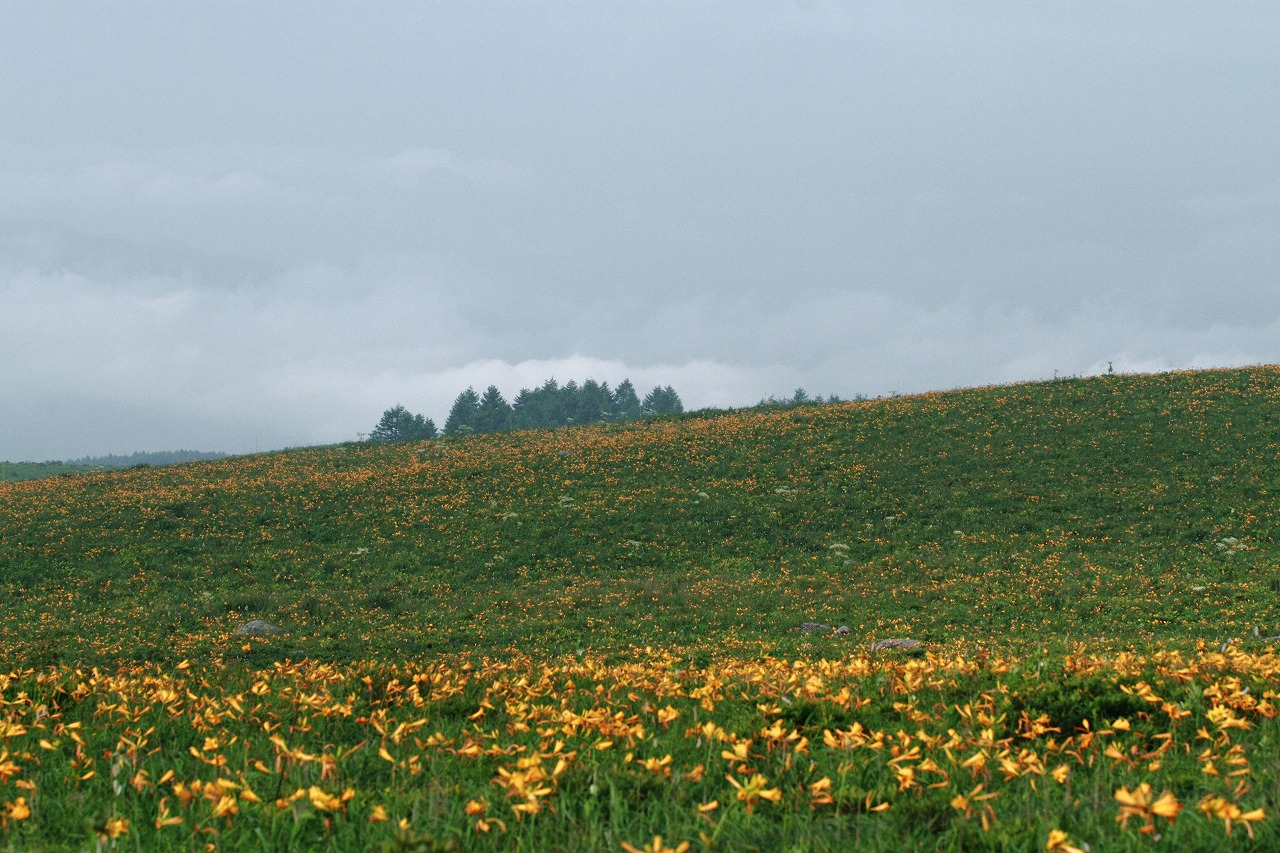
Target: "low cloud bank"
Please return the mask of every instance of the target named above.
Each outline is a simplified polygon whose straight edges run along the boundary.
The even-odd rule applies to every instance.
[[[674,385],[688,408],[744,406],[803,387],[811,394],[884,395],[1068,375],[1242,365],[1280,360],[1280,317],[1189,325],[1174,314],[1146,313],[1140,304],[1083,305],[1063,315],[958,297],[936,305],[876,291],[797,295],[794,301],[766,310],[754,299],[730,304],[699,297],[617,313],[601,324],[600,306],[586,301],[556,304],[556,324],[519,323],[512,308],[489,310],[494,298],[482,288],[459,285],[425,258],[368,261],[349,269],[328,265],[298,267],[230,286],[209,284],[196,272],[153,271],[151,275],[121,274],[111,265],[6,269],[0,276],[0,314],[24,318],[0,339],[0,362],[24,367],[7,378],[6,416],[0,424],[0,459],[36,460],[183,447],[238,452],[350,440],[371,428],[384,409],[399,403],[441,421],[462,389],[496,385],[508,398],[549,378],[617,382],[629,377],[642,394],[655,385]]]

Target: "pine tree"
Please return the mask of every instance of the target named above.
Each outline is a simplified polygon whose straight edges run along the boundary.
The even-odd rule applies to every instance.
[[[492,432],[503,431],[509,428],[511,424],[512,409],[495,385],[489,385],[479,403],[476,415],[475,428],[477,432]]]
[[[668,385],[663,389],[667,400],[667,413],[674,414],[680,414],[684,412],[683,404],[679,396],[672,386]]]
[[[530,389],[521,389],[512,402],[511,428],[516,430],[537,428],[541,425],[537,409],[538,397],[538,392]]]
[[[563,391],[553,376],[545,382],[538,390],[538,404],[537,408],[539,420],[538,426],[544,428],[554,428],[564,424],[566,416]]]
[[[370,435],[370,442],[390,442],[412,440],[426,440],[436,438],[438,434],[434,422],[420,414],[412,414],[401,404],[385,411],[381,419]]]
[[[616,420],[633,420],[642,417],[642,405],[633,385],[629,379],[624,379],[613,392],[613,409]]]
[[[586,424],[612,420],[614,412],[612,395],[609,390],[607,384],[599,383],[590,378],[585,380],[579,391],[579,399],[574,413],[575,423]]]
[[[680,394],[676,394],[676,389],[668,386],[662,390],[667,392],[667,408],[668,414],[677,415],[684,414],[685,408],[685,402],[680,400]]]
[[[683,412],[683,405],[678,395],[670,385],[663,387],[655,387],[645,398],[641,405],[642,411],[645,415],[653,415],[676,414]]]
[[[495,386],[489,385],[482,398],[470,387],[457,398],[445,424],[444,434],[449,436],[514,429],[534,429],[638,419],[650,415],[675,414],[683,412],[683,404],[672,386],[656,387],[641,402],[631,381],[626,378],[612,391],[607,383],[587,378],[580,387],[573,379],[561,387],[553,377],[534,389],[522,388],[509,405]]]
[[[444,434],[448,436],[465,435],[476,431],[480,400],[473,387],[469,387],[456,398],[444,426]]]
[[[561,389],[555,379],[551,378],[537,389],[522,389],[517,396],[512,408],[512,428],[520,429],[553,428],[565,424],[564,402]]]
[[[575,380],[570,380],[559,390],[560,412],[559,410],[560,420],[551,425],[558,426],[577,423],[576,416],[578,412],[580,396],[580,389]]]

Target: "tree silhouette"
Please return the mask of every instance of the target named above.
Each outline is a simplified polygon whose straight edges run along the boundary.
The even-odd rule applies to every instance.
[[[616,420],[633,420],[641,418],[643,414],[641,402],[633,385],[629,379],[624,379],[615,389],[613,397],[613,407]]]
[[[477,431],[477,425],[480,400],[473,388],[469,387],[456,398],[444,426],[444,434],[448,436],[471,433]]]
[[[370,434],[369,442],[391,442],[411,440],[425,440],[437,438],[437,431],[434,422],[420,414],[412,414],[401,404],[383,412],[382,418]]]
[[[678,395],[670,385],[663,387],[655,387],[645,398],[641,405],[642,411],[645,415],[679,414],[683,412],[683,405]]]
[[[503,431],[511,427],[512,409],[495,385],[490,385],[479,402],[475,419],[474,427],[477,432],[492,432]]]
[[[615,415],[613,399],[607,384],[599,383],[589,377],[582,385],[579,391],[574,413],[575,423],[582,424],[595,423],[603,421],[611,421]]]
[[[632,382],[626,378],[613,390],[607,383],[588,378],[580,385],[572,379],[561,387],[553,377],[534,389],[522,388],[510,404],[495,385],[489,385],[481,396],[470,386],[456,397],[444,426],[443,435],[460,436],[517,429],[534,429],[639,419],[651,415],[675,414],[683,412],[683,404],[672,386],[656,387],[641,401]],[[369,439],[377,442],[438,437],[434,423],[398,405],[386,411]]]

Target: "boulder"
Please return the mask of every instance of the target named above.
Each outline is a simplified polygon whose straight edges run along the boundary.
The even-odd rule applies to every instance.
[[[255,619],[237,628],[233,633],[239,635],[259,635],[284,633],[284,629],[263,620]]]
[[[801,624],[800,629],[809,633],[816,632],[827,632],[834,631],[834,633],[841,635],[850,634],[850,627],[843,625],[834,629],[827,625],[815,622],[805,622]]]
[[[909,649],[921,647],[923,643],[917,640],[909,638],[889,638],[875,643],[872,650],[877,651],[888,649],[897,648]]]

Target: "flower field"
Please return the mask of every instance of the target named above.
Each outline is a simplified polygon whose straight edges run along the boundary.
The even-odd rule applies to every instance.
[[[0,675],[6,706],[0,724],[4,838],[17,849],[333,849],[639,849],[900,849],[936,845],[957,849],[1147,849],[1275,849],[1276,770],[1276,655],[1216,651],[1011,659],[998,656],[787,660],[769,657],[692,666],[687,657],[647,649],[611,662],[590,655],[543,662],[520,656],[476,664],[442,661],[414,665],[285,663],[255,671],[221,662],[99,672],[62,667]]]
[[[351,850],[953,849],[958,850],[1277,849],[1280,772],[1276,717],[1280,584],[1275,537],[1280,446],[1278,368],[1077,379],[783,410],[691,414],[683,418],[392,445],[349,445],[0,485],[0,849]],[[253,618],[281,625],[284,634],[247,638],[232,631]],[[922,646],[871,653],[873,642],[909,636]],[[849,635],[796,630],[806,620],[851,627]]]

